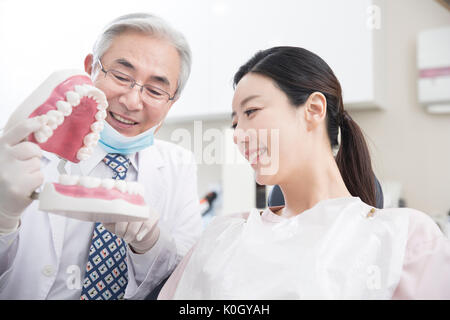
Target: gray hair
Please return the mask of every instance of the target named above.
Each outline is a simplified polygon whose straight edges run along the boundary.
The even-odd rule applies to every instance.
[[[174,46],[180,55],[181,63],[180,72],[175,96],[179,96],[185,86],[190,74],[192,60],[190,47],[185,38],[181,33],[170,26],[166,21],[159,17],[151,14],[143,13],[133,13],[118,17],[107,25],[97,39],[93,48],[93,66],[104,54],[107,51],[115,37],[126,31],[131,30],[165,38]]]

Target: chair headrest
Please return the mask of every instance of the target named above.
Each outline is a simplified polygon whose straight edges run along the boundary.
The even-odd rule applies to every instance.
[[[275,185],[272,190],[269,196],[268,201],[268,206],[272,207],[273,206],[281,206],[285,204],[284,197],[281,188],[277,185]],[[384,199],[382,188],[380,183],[376,177],[375,175],[375,180],[376,202],[376,207],[380,209],[384,208],[383,207]]]

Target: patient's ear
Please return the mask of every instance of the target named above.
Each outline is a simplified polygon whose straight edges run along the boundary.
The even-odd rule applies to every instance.
[[[321,92],[315,92],[310,95],[305,103],[304,108],[305,118],[308,130],[314,130],[318,126],[324,123],[326,118],[327,103],[326,98]]]
[[[88,54],[85,58],[84,63],[84,67],[87,74],[91,75],[92,71],[93,54]]]

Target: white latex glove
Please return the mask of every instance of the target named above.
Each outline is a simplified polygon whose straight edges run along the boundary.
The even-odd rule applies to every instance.
[[[159,219],[159,215],[151,209],[148,219],[142,222],[125,222],[107,223],[103,223],[106,229],[121,238],[130,245],[131,249],[136,253],[141,254],[145,253],[151,249],[159,238],[159,228],[157,224]]]
[[[0,173],[0,234],[4,234],[12,232],[18,228],[21,214],[32,201],[30,197],[31,193],[43,183],[44,177],[41,171],[41,164],[42,150],[38,145],[31,142],[25,141],[27,136],[41,127],[41,123],[38,118],[26,119],[4,133],[0,138],[0,162],[1,166]]]

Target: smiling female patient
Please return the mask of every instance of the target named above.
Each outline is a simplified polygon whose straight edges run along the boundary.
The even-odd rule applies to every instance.
[[[412,209],[375,209],[374,179],[369,152],[360,129],[344,109],[340,84],[330,67],[318,56],[302,48],[290,47],[276,47],[259,52],[240,68],[234,77],[233,122],[235,143],[253,166],[257,183],[267,185],[280,185],[285,199],[285,206],[268,208],[262,212],[254,209],[244,214],[218,216],[211,222],[200,240],[184,259],[166,283],[160,295],[160,299],[391,299],[450,298],[450,244],[430,217],[423,213]]]

